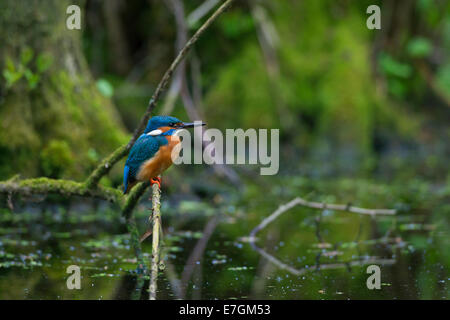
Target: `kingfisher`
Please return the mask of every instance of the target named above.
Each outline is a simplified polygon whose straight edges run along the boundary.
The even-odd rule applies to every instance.
[[[202,122],[188,123],[171,116],[154,116],[149,120],[144,132],[137,140],[133,146],[125,163],[123,180],[124,186],[124,194],[127,194],[136,183],[140,181],[150,181],[151,184],[158,184],[161,189],[161,178],[158,176],[172,165],[172,151],[179,152],[179,150],[174,150],[180,142],[180,138],[177,136],[177,132],[182,129],[206,125]]]

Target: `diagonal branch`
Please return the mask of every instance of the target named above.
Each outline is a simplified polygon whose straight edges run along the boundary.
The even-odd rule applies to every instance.
[[[120,147],[104,159],[96,169],[91,174],[86,181],[88,188],[92,188],[96,186],[102,177],[108,174],[111,168],[120,160],[127,155],[129,151],[139,136],[143,131],[161,95],[166,88],[175,70],[199,38],[218,16],[220,16],[231,4],[234,0],[226,0],[208,19],[194,34],[180,51],[162,78],[149,102],[148,106],[140,121],[140,122],[128,144]]]
[[[189,118],[192,122],[198,120],[202,119],[202,117],[195,105],[194,100],[189,90],[187,81],[186,68],[186,63],[182,61],[177,71],[177,76],[179,76],[180,84],[180,92],[184,107]],[[177,29],[176,50],[180,50],[187,40],[188,35],[188,31],[185,19],[185,14],[182,1],[178,0],[167,0],[168,6],[173,12],[175,19]],[[214,164],[212,168],[219,177],[224,177],[237,187],[241,187],[239,177],[233,169],[223,164]],[[206,142],[202,141],[203,148],[207,146]],[[197,136],[194,138],[201,140],[201,136]]]

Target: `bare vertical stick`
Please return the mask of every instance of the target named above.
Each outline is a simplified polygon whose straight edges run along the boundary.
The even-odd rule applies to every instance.
[[[153,226],[152,251],[151,271],[151,275],[149,289],[150,294],[149,297],[150,300],[156,300],[157,282],[159,267],[160,245],[161,216],[160,208],[161,204],[160,200],[161,196],[161,192],[158,184],[152,184],[152,204]]]

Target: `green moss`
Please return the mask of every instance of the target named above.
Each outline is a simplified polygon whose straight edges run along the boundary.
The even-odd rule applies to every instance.
[[[73,155],[69,146],[66,141],[55,140],[51,140],[49,144],[41,151],[40,158],[41,165],[44,175],[51,177],[57,177],[61,176],[65,173],[69,173],[73,169],[74,160]]]
[[[42,178],[27,179],[21,180],[15,179],[11,179],[4,182],[0,182],[0,192],[16,192],[22,194],[56,194],[66,196],[87,196],[93,198],[98,198],[114,202],[121,207],[124,205],[124,198],[121,191],[117,189],[100,186],[94,189],[89,189],[86,184],[70,180],[56,179],[41,177]]]
[[[99,93],[91,76],[81,51],[80,33],[65,29],[65,15],[56,15],[49,13],[55,10],[65,11],[69,1],[50,1],[43,4],[36,3],[25,5],[11,1],[1,2],[0,9],[6,14],[5,19],[0,19],[2,44],[0,51],[0,70],[7,68],[14,71],[19,64],[27,67],[34,74],[39,74],[39,81],[32,83],[34,90],[30,90],[30,79],[23,78],[7,87],[4,82],[0,82],[0,92],[3,96],[0,100],[0,181],[16,173],[21,173],[25,178],[43,174],[53,177],[83,177],[96,163],[92,157],[93,152],[100,159],[128,140],[114,107],[109,100]],[[3,64],[6,57],[13,61],[14,70]],[[20,33],[15,29],[20,25]]]

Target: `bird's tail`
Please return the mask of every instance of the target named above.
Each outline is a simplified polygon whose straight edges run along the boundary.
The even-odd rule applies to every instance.
[[[129,175],[130,167],[126,165],[124,168],[123,179],[124,186],[124,190],[123,193],[126,194],[128,190]]]

